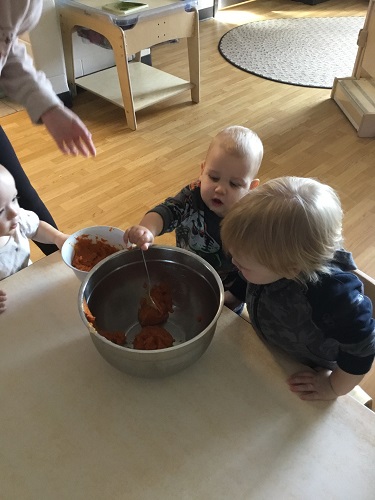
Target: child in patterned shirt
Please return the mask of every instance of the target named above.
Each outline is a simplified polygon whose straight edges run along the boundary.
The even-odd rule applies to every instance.
[[[222,280],[225,292],[225,304],[230,308],[238,311],[242,305],[230,291],[238,276],[238,271],[223,250],[220,235],[220,223],[233,204],[259,185],[259,181],[256,177],[263,157],[263,145],[257,134],[249,129],[241,126],[230,126],[218,133],[211,142],[205,160],[201,165],[201,172],[198,180],[185,187],[176,195],[167,199],[146,213],[138,225],[132,226],[125,231],[124,241],[132,243],[145,250],[153,243],[156,236],[175,230],[177,246],[193,252],[202,257],[215,268]]]

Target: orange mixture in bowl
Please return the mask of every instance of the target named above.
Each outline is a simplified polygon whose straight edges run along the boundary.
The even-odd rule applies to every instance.
[[[173,305],[170,287],[166,284],[162,283],[151,288],[150,294],[155,303],[157,308],[150,304],[146,298],[141,298],[140,307],[138,313],[138,319],[141,326],[143,327],[140,333],[134,338],[133,345],[135,349],[146,350],[152,350],[172,347],[174,339],[170,333],[159,325],[167,321],[169,314],[173,312]]]
[[[152,350],[161,349],[165,348],[172,347],[174,340],[172,336],[168,331],[163,328],[159,326],[147,326],[142,328],[141,332],[137,334],[133,341],[133,345],[135,349],[146,350]]]
[[[142,328],[140,332],[135,337],[133,343],[134,348],[140,350],[157,350],[172,347],[175,340],[171,334],[160,325],[168,319],[169,313],[173,312],[173,305],[170,288],[165,284],[161,284],[154,286],[151,290],[151,295],[159,309],[149,305],[148,301],[144,298],[141,299],[140,308],[138,312],[138,318]],[[98,327],[95,316],[91,312],[85,299],[83,305],[83,310],[88,322],[95,328],[96,332],[115,344],[122,346],[126,346],[127,336],[124,331],[108,331]]]
[[[114,254],[116,252],[120,249],[110,244],[103,238],[98,239],[95,241],[91,240],[88,235],[82,235],[76,238],[76,242],[74,246],[74,253],[72,261],[72,265],[79,270],[88,272],[99,262],[110,255]]]
[[[147,298],[141,298],[139,311],[138,312],[138,319],[142,327],[158,325],[168,320],[169,313],[173,312],[173,305],[170,288],[165,284],[160,284],[152,287],[150,294],[155,303],[157,308],[150,304]]]

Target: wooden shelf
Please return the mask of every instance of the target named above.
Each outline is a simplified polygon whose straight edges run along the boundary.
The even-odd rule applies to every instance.
[[[358,132],[359,137],[375,137],[375,80],[364,78],[358,79],[351,77],[349,78],[335,79],[332,91],[332,97],[345,114],[349,120]]]
[[[147,65],[140,62],[129,63],[129,72],[132,90],[134,110],[137,111],[174,96],[180,93],[193,88],[193,84],[187,81]],[[124,103],[120,86],[116,66],[90,75],[75,79],[77,85],[96,94],[121,107],[124,108]]]
[[[370,0],[363,28],[359,33],[357,45],[359,46],[353,70],[352,76],[347,78],[335,78],[331,96],[341,109],[358,132],[358,137],[375,137],[375,31],[375,0]]]
[[[147,8],[139,12],[135,19],[131,16],[117,18],[102,12],[100,0],[61,0],[59,10],[67,77],[71,91],[74,96],[76,84],[108,100],[124,109],[128,126],[133,130],[137,128],[135,112],[146,107],[174,96],[190,89],[191,101],[198,103],[200,98],[199,21],[198,11],[194,9],[187,11],[183,3],[175,0],[149,0]],[[75,77],[73,53],[72,34],[78,25],[95,31],[106,37],[113,49],[116,67],[79,78]],[[187,63],[189,70],[189,82],[139,62],[141,50],[171,40],[184,38],[187,42]],[[123,25],[126,21],[130,23],[126,30]],[[134,54],[136,61],[128,62]]]

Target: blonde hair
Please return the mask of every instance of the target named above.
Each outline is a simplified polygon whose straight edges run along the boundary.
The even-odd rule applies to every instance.
[[[213,147],[218,146],[223,149],[226,153],[239,158],[244,158],[248,161],[252,176],[255,177],[259,170],[263,157],[263,144],[259,137],[254,131],[242,126],[229,126],[221,131],[212,139],[206,155],[206,161]]]
[[[221,235],[224,248],[244,257],[249,253],[258,262],[274,272],[287,278],[303,281],[318,281],[320,272],[330,273],[329,263],[335,252],[342,244],[342,219],[343,215],[339,197],[331,187],[310,178],[282,177],[267,182],[251,191],[233,206],[222,222]]]

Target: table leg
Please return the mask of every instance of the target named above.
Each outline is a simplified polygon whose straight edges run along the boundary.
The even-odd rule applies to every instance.
[[[191,90],[191,98],[194,103],[199,103],[200,99],[200,54],[199,31],[199,16],[197,10],[194,24],[194,28],[192,36],[187,38],[188,57],[189,63],[189,68],[190,82],[194,85]]]
[[[73,50],[73,45],[72,36],[75,25],[68,22],[60,14],[60,21],[62,40],[66,71],[68,85],[73,97],[76,96],[77,93],[75,81],[74,67]]]
[[[131,130],[136,130],[137,126],[130,78],[128,62],[128,56],[126,46],[125,32],[119,27],[111,25],[109,30],[102,29],[101,32],[109,41],[112,47],[121,91],[127,124]]]

